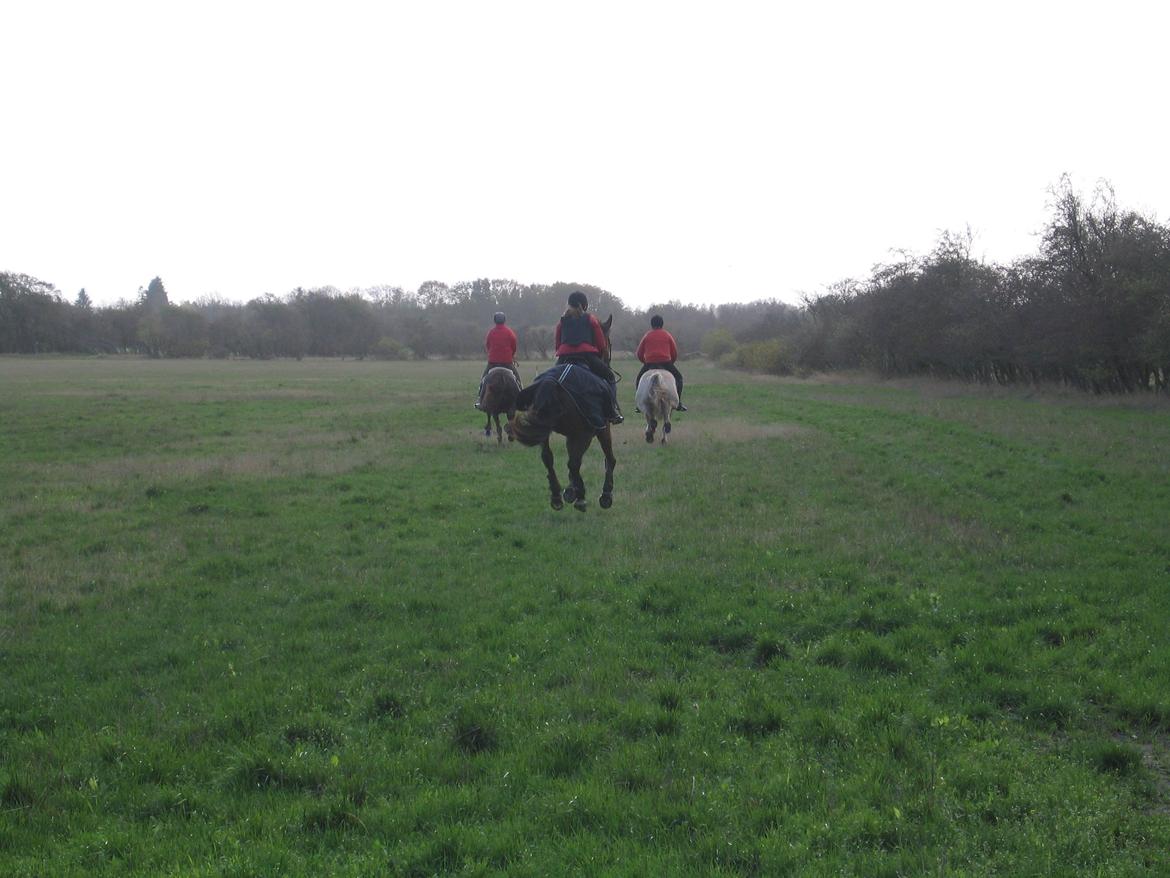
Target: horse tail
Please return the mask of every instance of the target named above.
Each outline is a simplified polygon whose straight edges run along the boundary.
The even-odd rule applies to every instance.
[[[534,412],[525,410],[517,412],[512,424],[512,434],[515,439],[525,446],[535,446],[543,444],[548,438],[552,431],[551,424],[541,421]]]
[[[660,370],[656,370],[650,375],[651,381],[647,396],[650,403],[658,418],[664,421],[668,419],[671,408],[668,400],[669,390]]]

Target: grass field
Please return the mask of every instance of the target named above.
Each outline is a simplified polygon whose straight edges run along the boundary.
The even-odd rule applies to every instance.
[[[159,362],[110,359],[0,359],[0,875],[55,875],[1151,875],[1170,874],[1170,410],[1164,402],[997,392],[962,386],[770,380],[688,364],[687,404],[667,448],[645,445],[624,384],[614,508],[598,509],[602,462],[596,447],[585,458],[590,510],[552,512],[537,450],[485,441],[472,403],[479,363]]]

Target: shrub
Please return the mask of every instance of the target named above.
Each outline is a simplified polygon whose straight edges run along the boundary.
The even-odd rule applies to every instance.
[[[384,335],[373,347],[371,353],[376,359],[391,360],[407,360],[414,358],[414,352],[406,345],[397,339]]]
[[[734,352],[736,345],[733,335],[729,330],[721,328],[710,331],[703,336],[701,343],[701,350],[705,355],[713,360],[718,360],[726,354]]]
[[[773,338],[744,344],[720,358],[721,364],[745,370],[777,375],[789,375],[794,372],[795,358],[789,345],[781,339]]]

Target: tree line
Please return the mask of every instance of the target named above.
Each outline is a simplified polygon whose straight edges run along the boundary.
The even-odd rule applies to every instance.
[[[800,327],[788,336],[782,358],[805,369],[867,368],[889,375],[933,375],[999,383],[1056,382],[1096,392],[1167,391],[1170,378],[1170,229],[1150,218],[1118,206],[1111,190],[1103,185],[1089,201],[1076,194],[1066,182],[1054,194],[1052,213],[1041,235],[1039,253],[1005,266],[985,264],[970,257],[970,238],[946,233],[931,254],[879,267],[865,283],[847,283],[805,304]]]
[[[648,326],[650,312],[630,308],[618,297],[589,284],[524,285],[510,280],[480,279],[451,286],[431,280],[412,292],[398,287],[379,287],[343,292],[333,288],[297,289],[281,297],[265,295],[241,304],[209,296],[190,303],[171,304],[163,280],[156,277],[132,299],[96,309],[83,289],[72,303],[50,284],[27,275],[0,274],[0,353],[83,353],[136,354],[152,357],[225,357],[268,358],[337,357],[403,359],[482,357],[484,337],[496,311],[503,311],[518,336],[521,359],[552,358],[555,327],[570,292],[579,289],[588,294],[593,312],[615,315],[613,341],[616,350],[633,351]],[[771,301],[705,308],[668,302],[651,310],[664,314],[682,349],[698,354],[703,336],[713,325],[730,326],[737,335],[751,336],[752,327],[769,324],[773,312],[797,313],[794,306]]]
[[[633,351],[653,312],[663,315],[683,352],[703,353],[727,366],[781,374],[861,369],[892,376],[928,375],[998,383],[1057,382],[1096,392],[1170,391],[1170,229],[1151,218],[1118,206],[1111,190],[1103,185],[1088,199],[1075,192],[1066,178],[1053,192],[1050,217],[1040,237],[1039,252],[1003,266],[973,258],[970,235],[944,233],[931,253],[876,266],[867,280],[844,280],[794,306],[770,299],[715,307],[668,302],[643,310],[629,308],[616,295],[587,284],[524,285],[510,280],[479,279],[451,285],[431,280],[413,291],[387,286],[343,292],[333,288],[297,289],[281,297],[265,295],[240,304],[213,297],[172,305],[160,278],[154,278],[135,298],[96,309],[83,289],[71,303],[49,283],[24,275],[0,272],[0,353],[134,353],[152,357],[280,357],[479,358],[493,311],[502,310],[517,333],[523,359],[552,357],[553,331],[570,290],[583,289],[598,314],[614,313],[614,349]]]

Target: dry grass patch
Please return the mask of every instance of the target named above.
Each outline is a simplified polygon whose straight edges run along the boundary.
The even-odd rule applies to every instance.
[[[136,480],[162,484],[210,478],[225,479],[247,479],[313,475],[338,475],[373,463],[385,457],[385,449],[372,447],[370,442],[309,448],[276,448],[263,451],[252,451],[208,457],[141,456],[99,461],[87,464],[35,464],[24,468],[33,478],[49,480],[56,485],[83,484],[98,487],[106,487]]]
[[[1158,802],[1149,808],[1147,812],[1170,815],[1170,736],[1162,735],[1149,742],[1137,744],[1143,765],[1150,775],[1158,794]]]
[[[232,437],[228,442],[239,443],[242,438],[250,448],[238,451],[199,451],[197,439],[166,446],[173,452],[191,451],[187,454],[151,454],[129,455],[82,463],[62,462],[25,464],[17,470],[35,483],[46,483],[62,486],[83,484],[103,486],[138,479],[153,481],[184,481],[210,476],[250,478],[291,476],[308,474],[333,475],[349,471],[382,458],[386,454],[388,441],[385,437],[356,431],[306,432],[293,425],[246,437]]]
[[[692,423],[676,421],[669,442],[675,442],[692,438],[697,440],[733,443],[739,443],[778,438],[789,439],[813,434],[813,430],[799,425],[783,423],[752,423],[742,419],[725,418],[710,420],[698,420]],[[637,424],[640,422],[627,420],[627,424]]]

